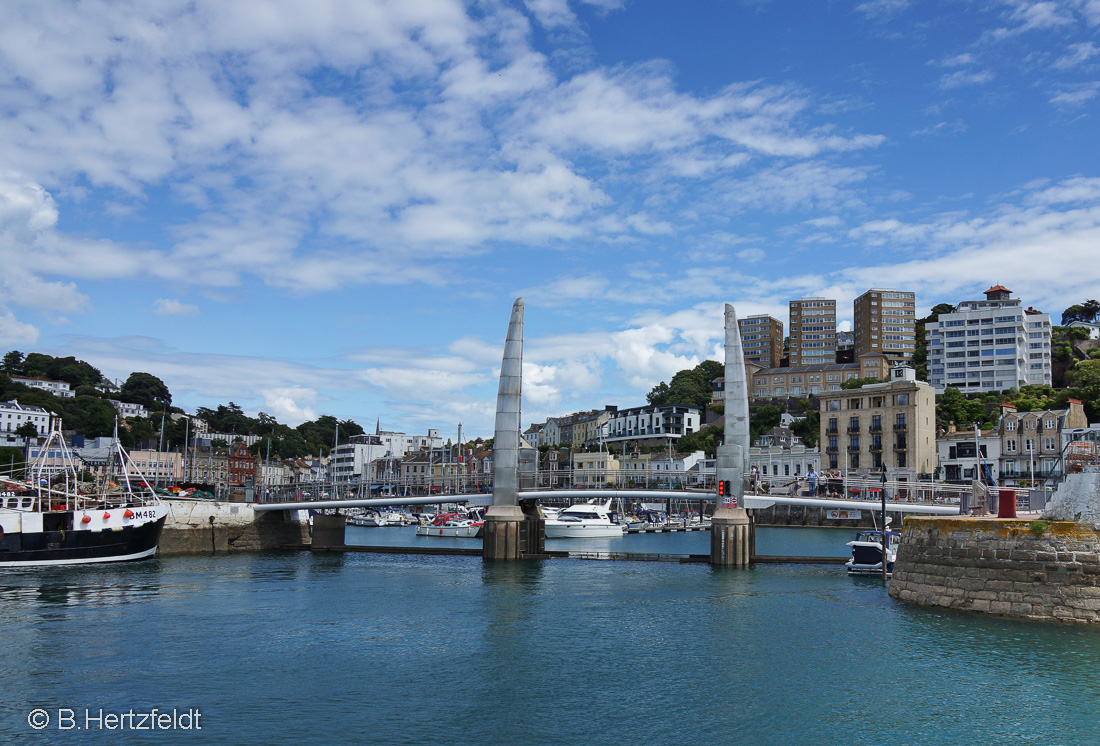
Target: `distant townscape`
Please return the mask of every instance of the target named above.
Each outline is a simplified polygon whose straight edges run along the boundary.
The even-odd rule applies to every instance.
[[[872,288],[853,301],[853,331],[837,331],[837,300],[807,297],[790,301],[788,323],[764,314],[739,319],[746,364],[753,444],[750,459],[753,471],[780,487],[820,473],[866,477],[887,470],[891,479],[1042,487],[1060,479],[1080,460],[1095,459],[1100,409],[1100,303],[1092,299],[1065,309],[1057,326],[1049,314],[1027,307],[1006,288],[995,284],[980,298],[938,305],[918,320],[913,292]],[[147,478],[161,486],[190,485],[221,498],[245,500],[331,490],[383,494],[430,494],[490,490],[492,481],[492,440],[443,439],[438,428],[417,435],[384,430],[378,421],[370,433],[355,422],[326,415],[293,428],[262,412],[251,418],[234,402],[189,413],[173,405],[168,387],[152,373],[133,372],[126,381],[109,381],[91,364],[75,359],[9,350],[0,366],[0,470],[16,470],[38,457],[49,430],[59,422],[86,470],[95,474],[116,435]],[[721,444],[725,382],[721,363],[706,361],[654,386],[645,404],[611,405],[549,418],[524,430],[523,460],[545,486],[597,487],[612,484],[694,487],[713,485],[715,448]]]

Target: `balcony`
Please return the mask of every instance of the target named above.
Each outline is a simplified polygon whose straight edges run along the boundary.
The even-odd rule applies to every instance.
[[[876,425],[872,424],[869,429],[869,432],[874,433],[881,433],[883,430],[881,424]]]
[[[908,428],[906,423],[898,423],[893,426],[894,432],[907,432]]]
[[[839,435],[839,427],[830,427],[825,430],[827,435]]]
[[[826,453],[834,454],[838,453],[838,449],[839,450],[837,446],[827,446],[826,449]]]
[[[908,450],[906,441],[898,441],[894,446],[894,451],[906,451]]]
[[[859,434],[860,432],[860,428],[856,427],[848,427],[847,429],[847,433],[850,434]]]
[[[880,443],[872,443],[869,447],[869,451],[873,453],[881,453],[883,450],[883,445]]]
[[[848,453],[853,454],[857,454],[861,451],[859,446],[849,446],[847,449]]]

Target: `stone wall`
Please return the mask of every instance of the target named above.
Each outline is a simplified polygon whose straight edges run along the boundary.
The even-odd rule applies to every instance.
[[[310,543],[308,521],[297,511],[254,512],[251,504],[170,499],[162,501],[167,505],[169,513],[157,552],[162,556],[170,555],[269,550]]]
[[[891,596],[909,603],[1036,619],[1100,623],[1100,563],[1097,552],[1100,541],[1100,530],[1093,524],[1069,522],[1038,522],[1010,519],[941,518],[907,517],[902,528],[902,540],[889,590]]]

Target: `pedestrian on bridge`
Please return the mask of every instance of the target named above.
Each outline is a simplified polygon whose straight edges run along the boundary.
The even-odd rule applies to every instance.
[[[816,496],[816,488],[818,476],[814,469],[814,465],[810,464],[807,476],[808,492],[811,497]]]

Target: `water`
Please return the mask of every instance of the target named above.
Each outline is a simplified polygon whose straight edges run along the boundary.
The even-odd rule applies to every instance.
[[[1100,629],[1014,621],[905,606],[889,598],[876,578],[849,578],[836,566],[784,565],[725,571],[704,565],[563,560],[509,564],[485,563],[476,557],[285,553],[158,559],[131,565],[6,572],[0,576],[1,743],[40,744],[631,744],[740,743],[753,744],[1096,744],[1096,704],[1100,691]],[[123,711],[156,708],[200,709],[202,731],[58,733],[56,709]],[[776,554],[805,554],[806,529],[778,529]],[[29,711],[38,706],[52,716],[51,725],[37,733],[26,724]],[[648,540],[707,541],[703,533],[628,537]]]

